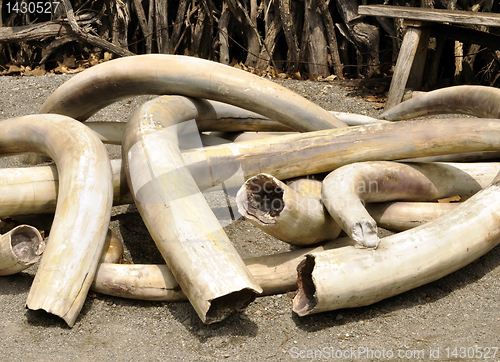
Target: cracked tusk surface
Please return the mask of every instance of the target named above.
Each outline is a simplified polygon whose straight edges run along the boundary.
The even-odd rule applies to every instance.
[[[27,307],[33,310],[42,309],[63,318],[69,326],[73,326],[82,307],[97,267],[108,227],[112,203],[111,169],[107,152],[103,144],[88,127],[73,119],[58,115],[33,115],[0,121],[0,155],[10,155],[28,152],[40,152],[54,159],[59,171],[59,192],[54,220],[50,235],[27,299]]]
[[[490,185],[442,217],[416,228],[383,238],[377,250],[365,250],[349,247],[309,254],[298,266],[298,280],[299,290],[293,301],[293,310],[300,316],[338,309],[365,306],[436,280],[461,268],[480,257],[500,243],[500,229],[497,225],[500,221],[500,182],[498,176]]]
[[[131,117],[127,125],[123,141],[122,156],[128,184],[139,212],[159,250],[183,291],[204,323],[213,323],[223,319],[233,312],[244,309],[262,290],[250,273],[213,213],[184,162],[180,149],[180,137],[186,137],[188,143],[196,141],[193,137],[199,137],[195,123],[187,121],[215,112],[207,101],[177,97],[160,97],[141,106]],[[203,173],[208,176],[215,176],[215,170],[207,168]],[[191,124],[193,136],[190,137],[189,128]]]

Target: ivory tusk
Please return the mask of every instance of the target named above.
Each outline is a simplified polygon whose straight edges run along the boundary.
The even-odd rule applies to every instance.
[[[342,229],[324,209],[323,205],[319,199],[299,193],[271,175],[260,174],[247,180],[237,193],[236,200],[238,210],[249,222],[270,235],[282,241],[295,245],[303,246],[316,244],[322,241],[336,239]]]
[[[445,215],[422,226],[384,238],[376,251],[370,251],[349,247],[309,254],[298,266],[298,292],[293,301],[293,310],[300,316],[326,311],[369,305],[441,278],[461,268],[480,257],[500,243],[500,229],[498,225],[500,221],[500,182],[498,176],[492,183]]]
[[[47,244],[27,299],[27,307],[34,310],[41,309],[63,318],[69,326],[73,326],[80,311],[95,273],[105,239],[111,212],[112,200],[111,169],[106,148],[88,127],[68,117],[56,115],[33,115],[0,121],[0,154],[8,155],[34,151],[43,153],[54,159],[59,171],[59,193],[54,221]]]
[[[460,203],[415,202],[388,202],[386,203],[369,203],[365,205],[368,212],[372,218],[376,221],[377,225],[386,229],[397,231],[405,231],[424,224],[438,218],[455,209]]]
[[[395,106],[381,114],[379,118],[392,121],[408,119],[429,115],[444,114],[466,114],[483,118],[500,118],[500,89],[494,87],[466,85],[461,85],[434,90],[420,95],[403,102]]]
[[[322,196],[323,203],[333,218],[356,243],[358,247],[376,248],[380,241],[377,235],[377,224],[364,207],[364,202],[403,201],[429,201],[451,196],[458,194],[463,195],[472,195],[490,183],[498,173],[500,167],[499,163],[454,164],[436,163],[402,163],[383,161],[356,163],[342,167],[330,173],[323,181]]]
[[[136,205],[153,239],[174,276],[201,319],[205,323],[213,323],[223,319],[232,312],[244,309],[262,290],[253,278],[206,201],[185,164],[180,150],[178,135],[189,133],[189,120],[213,113],[213,109],[208,102],[184,97],[160,97],[141,106],[132,116],[127,125],[123,141],[122,156],[128,183]],[[192,124],[194,137],[198,137],[196,125]],[[205,175],[210,176],[213,171],[206,168]],[[188,141],[194,141],[187,135]]]
[[[209,101],[216,113],[216,119],[207,118],[196,120],[197,126],[200,132],[212,131],[217,132],[273,132],[288,133],[293,132],[293,129],[283,124],[253,112],[248,111],[238,107],[223,103],[214,101]],[[86,125],[98,134],[103,143],[120,145],[122,140],[126,125],[126,122],[87,122]],[[349,126],[381,123],[388,122],[370,117],[351,113],[328,111],[334,115]]]
[[[120,264],[100,263],[91,289],[95,292],[124,298],[157,301],[183,301],[188,300],[166,265],[146,264]],[[347,245],[351,241],[347,238],[342,238],[324,244],[314,248],[300,248],[289,252],[244,259],[246,265],[255,279],[263,289],[262,295],[267,295],[287,292],[296,289],[297,266],[306,254],[315,251],[326,250]]]
[[[123,242],[110,228],[108,230],[99,263],[118,263],[122,260],[123,256],[124,248]]]
[[[0,276],[12,275],[20,272],[28,268],[39,260],[45,248],[45,243],[42,237],[36,228],[26,225],[21,225],[0,236]]]
[[[287,182],[287,186],[301,194],[314,198],[321,201],[321,196],[322,182],[316,179],[307,177],[308,178],[303,178],[293,179]]]
[[[20,215],[37,214],[46,214],[55,212],[59,185],[59,177],[56,166],[39,166],[41,167],[16,168],[0,169],[0,217],[11,217]],[[114,205],[130,204],[134,201],[128,190],[126,183],[125,176],[121,171],[121,160],[111,160],[113,192]]]
[[[193,149],[184,151],[183,158],[199,187],[203,189],[209,188],[231,175],[241,167],[244,179],[263,173],[268,173],[279,179],[285,179],[324,172],[329,172],[339,167],[355,162],[375,160],[394,160],[460,152],[471,152],[500,149],[500,120],[454,119],[454,133],[449,133],[449,120],[437,120],[413,121],[353,127],[277,137],[267,139]],[[1,215],[15,215],[31,213],[31,207],[42,212],[51,212],[56,196],[54,183],[57,179],[57,174],[45,167],[22,169],[9,169],[10,177],[0,170],[0,205]],[[120,172],[121,160],[112,160],[115,204],[131,203],[124,175]],[[206,176],[206,169],[215,167],[221,176],[216,180]],[[31,182],[27,183],[32,177],[35,180],[41,179],[48,184],[44,187],[35,185]],[[31,187],[42,188],[44,193],[37,191],[34,196],[31,192]],[[48,177],[35,175],[39,171]],[[7,212],[3,212],[3,207],[11,209]]]
[[[174,94],[220,101],[256,112],[288,126],[297,131],[308,131],[347,126],[342,121],[322,108],[293,92],[277,84],[247,72],[215,62],[188,56],[149,54],[122,58],[99,64],[76,75],[57,89],[43,104],[38,113],[54,113],[67,115],[80,120],[85,120],[97,111],[118,100],[131,96],[145,94],[156,94],[161,95]]]
[[[241,167],[244,177],[248,178],[261,173],[270,174],[279,179],[284,179],[330,171],[344,165],[360,161],[381,160],[389,160],[464,152],[470,152],[490,150],[499,150],[500,136],[495,134],[500,130],[500,120],[458,119],[454,121],[454,133],[449,132],[449,120],[437,120],[413,121],[352,127],[267,138],[263,140],[249,141],[190,150],[183,153],[184,159],[200,188],[204,187],[198,169],[205,170],[209,167],[218,167],[223,171],[231,165],[231,169]],[[212,187],[210,182],[206,187]]]
[[[397,161],[404,162],[471,162],[487,160],[496,159],[500,158],[500,152],[496,151],[488,151],[486,152],[475,152],[446,155],[423,157],[407,159],[401,159]]]

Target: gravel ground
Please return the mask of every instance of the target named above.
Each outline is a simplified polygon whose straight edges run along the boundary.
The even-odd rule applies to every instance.
[[[25,310],[25,302],[36,270],[35,266],[17,275],[0,278],[0,360],[5,361],[105,361],[165,361],[184,360],[211,361],[215,360],[242,361],[289,360],[302,356],[309,360],[329,359],[332,349],[345,351],[340,361],[368,360],[379,361],[394,360],[475,360],[466,355],[479,357],[479,352],[490,353],[476,360],[496,361],[500,360],[500,303],[500,246],[465,268],[435,282],[367,307],[336,311],[300,318],[292,312],[293,292],[259,298],[242,313],[232,315],[224,321],[211,325],[203,325],[189,304],[139,301],[115,298],[91,292],[74,327],[69,329],[61,319],[43,312]],[[364,98],[385,83],[377,82],[372,85],[351,81],[327,83],[289,80],[281,83],[327,109],[377,116],[381,111],[374,109],[374,104]],[[0,113],[3,118],[33,114],[50,94],[71,76],[47,75],[39,77],[0,77]],[[110,228],[123,237],[126,244],[125,260],[136,263],[162,263],[161,259],[134,206],[114,207]],[[246,222],[240,220],[226,227],[227,233],[243,256],[255,256],[290,250],[289,246],[264,234]],[[149,97],[139,97],[119,102],[99,112],[92,120],[126,120],[131,111]],[[0,167],[20,166],[17,156],[0,159]],[[113,146],[108,148],[112,157],[119,157],[119,147]],[[323,352],[314,357],[314,349]]]

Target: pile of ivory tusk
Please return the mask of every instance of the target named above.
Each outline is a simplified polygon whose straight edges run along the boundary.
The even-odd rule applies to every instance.
[[[89,290],[120,297],[159,301],[188,300],[204,323],[213,323],[247,307],[258,295],[286,292],[298,288],[292,308],[300,316],[330,310],[367,305],[441,278],[478,258],[500,243],[500,164],[495,162],[450,162],[494,158],[500,150],[500,90],[484,87],[457,87],[421,94],[385,112],[379,120],[359,115],[327,111],[296,94],[272,82],[237,69],[201,59],[167,55],[145,55],[118,59],[97,65],[73,77],[52,93],[37,114],[0,121],[0,152],[2,156],[31,152],[52,157],[56,166],[0,169],[0,217],[23,220],[26,215],[55,213],[46,242],[34,226],[21,225],[0,236],[0,276],[17,273],[40,261],[25,305],[31,310],[45,310],[62,318],[73,327]],[[233,190],[238,211],[249,222],[270,235],[298,247],[286,253],[241,259],[202,192],[220,186]],[[119,264],[124,248],[121,240],[108,229],[112,205],[135,204],[166,264],[162,265]],[[85,122],[91,115],[119,99],[144,94],[160,96],[140,106],[126,123]],[[482,118],[425,119],[396,122],[392,121],[442,113],[464,113]],[[110,161],[103,143],[122,145],[122,159]],[[459,203],[440,203],[436,200],[457,196],[466,200]],[[381,239],[378,226],[397,232]]]

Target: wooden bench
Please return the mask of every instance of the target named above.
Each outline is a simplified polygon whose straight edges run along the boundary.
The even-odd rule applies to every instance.
[[[421,85],[428,45],[433,23],[466,24],[500,27],[500,14],[479,12],[408,7],[384,5],[359,5],[357,14],[362,15],[397,18],[401,18],[405,20],[406,29],[394,71],[385,108],[386,110],[401,102],[406,88],[418,90]],[[489,33],[479,32],[475,35],[474,30],[462,28],[449,32],[448,37],[455,37],[458,41],[462,37],[472,39],[477,44],[500,47],[500,37]]]

